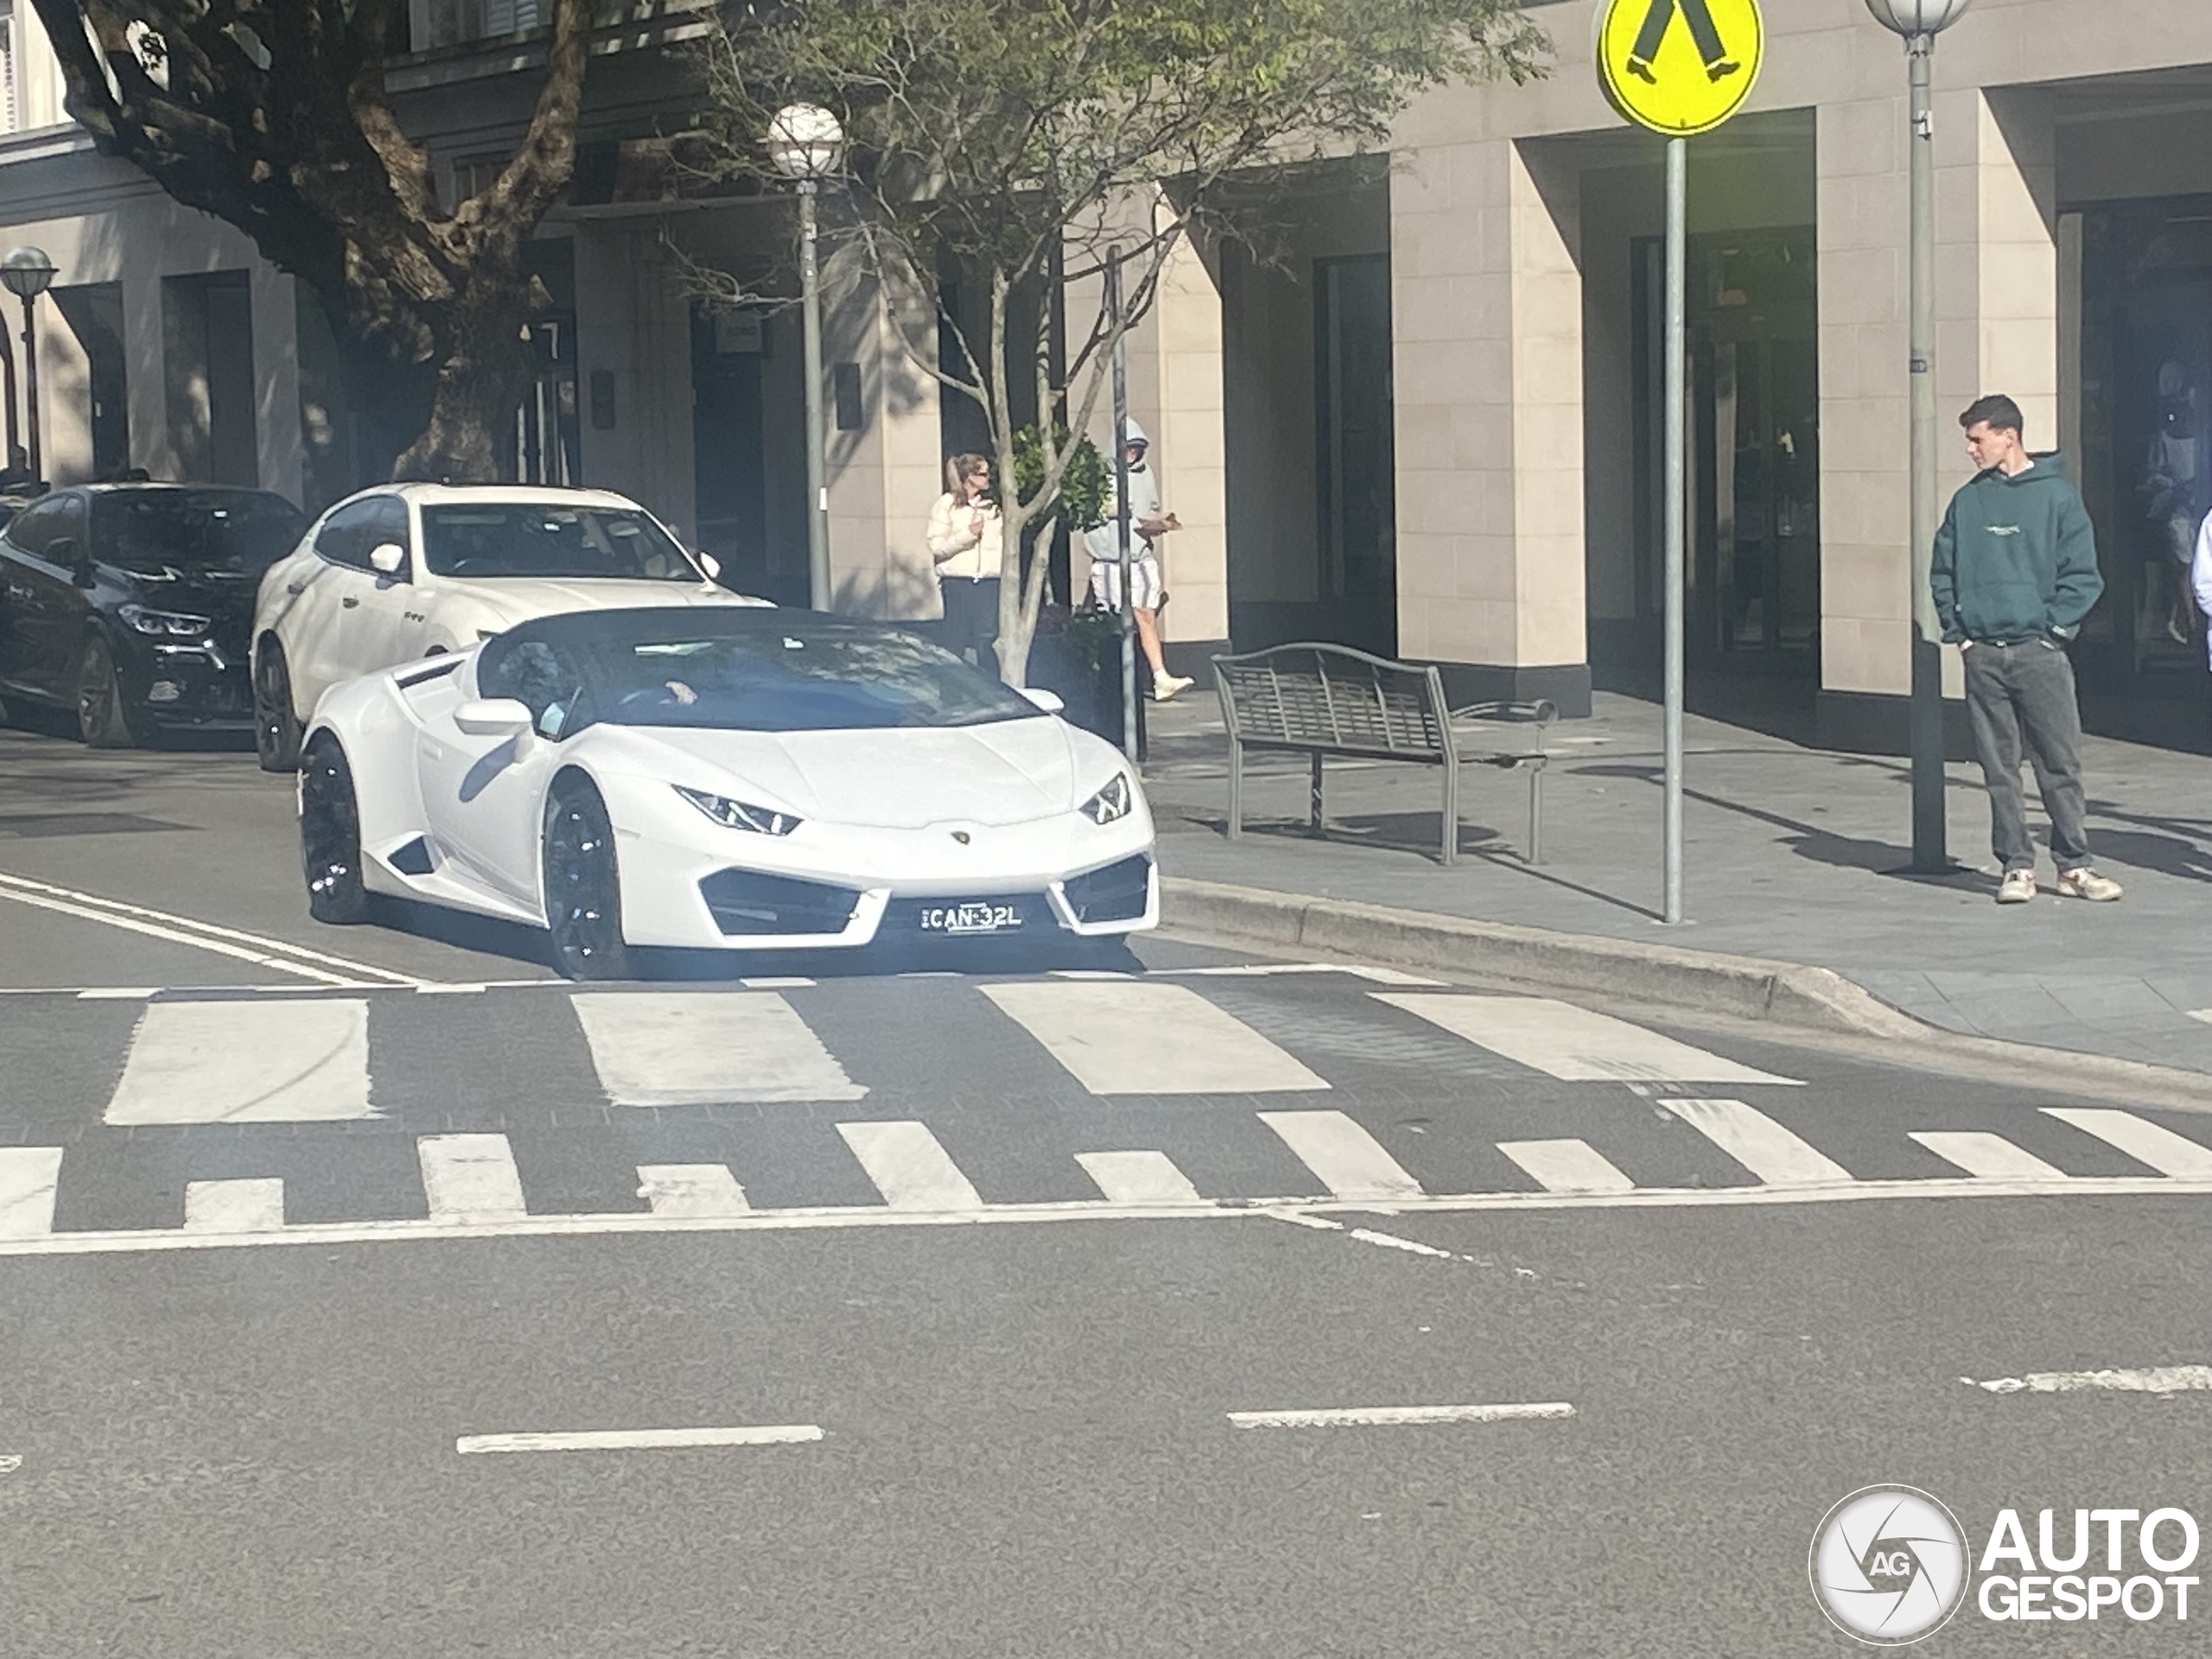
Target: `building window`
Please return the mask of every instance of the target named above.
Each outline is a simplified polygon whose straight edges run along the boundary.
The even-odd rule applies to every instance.
[[[484,0],[483,33],[487,35],[501,35],[537,28],[540,22],[541,0]]]
[[[533,29],[550,21],[550,8],[546,0],[414,0],[410,35],[416,45],[439,48]]]

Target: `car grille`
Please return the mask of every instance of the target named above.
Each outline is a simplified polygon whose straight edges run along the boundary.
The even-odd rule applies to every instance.
[[[1064,884],[1064,896],[1078,919],[1085,924],[1135,919],[1142,917],[1148,901],[1151,861],[1141,854],[1069,879]]]
[[[721,871],[702,880],[698,885],[717,928],[726,936],[834,935],[843,931],[861,894],[851,888],[734,868]]]

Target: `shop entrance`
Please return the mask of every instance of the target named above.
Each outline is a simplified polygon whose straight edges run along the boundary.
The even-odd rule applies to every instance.
[[[1688,563],[1686,573],[1686,661],[1694,674],[1761,678],[1817,687],[1821,669],[1817,326],[1814,232],[1796,230],[1694,234],[1688,246]],[[1638,609],[1655,651],[1663,609],[1664,245],[1655,238],[1637,245]]]
[[[2168,718],[2155,710],[2172,699],[2199,704],[2205,666],[2204,622],[2188,594],[2188,564],[2197,526],[2212,505],[2212,197],[2101,207],[2083,213],[2080,480],[2097,533],[2107,594],[2085,626],[2078,658],[2087,690],[2104,703],[2094,723],[2158,741]]]

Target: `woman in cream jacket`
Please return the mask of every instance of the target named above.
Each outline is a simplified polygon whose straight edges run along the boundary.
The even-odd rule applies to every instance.
[[[1001,560],[1001,518],[999,508],[990,498],[991,465],[982,454],[964,454],[950,457],[946,465],[947,492],[932,506],[926,541],[935,565],[943,601],[944,642],[954,652],[969,656],[984,671],[995,672],[995,640],[997,630]]]

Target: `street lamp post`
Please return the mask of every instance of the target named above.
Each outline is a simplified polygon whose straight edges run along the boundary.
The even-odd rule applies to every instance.
[[[35,306],[37,296],[48,289],[58,270],[44,251],[29,245],[11,250],[0,262],[0,283],[22,301],[23,314],[22,345],[28,441],[27,457],[33,486],[43,480],[38,391]]]
[[[1936,35],[1963,16],[1972,0],[1866,0],[1876,20],[1904,38],[1907,53],[1910,117],[1910,572],[1913,628],[1909,724],[1912,785],[1912,871],[1937,874],[1951,868],[1947,849],[1944,708],[1942,684],[1941,626],[1933,612],[1927,574],[1937,523],[1937,430],[1934,368],[1935,268],[1932,60]]]
[[[835,173],[843,158],[843,130],[833,113],[815,105],[794,104],[779,110],[771,120],[766,146],[772,164],[798,187],[800,219],[800,270],[803,293],[809,543],[810,601],[815,610],[828,609],[832,598],[829,552],[823,419],[822,318],[817,251],[817,200],[823,181]]]

